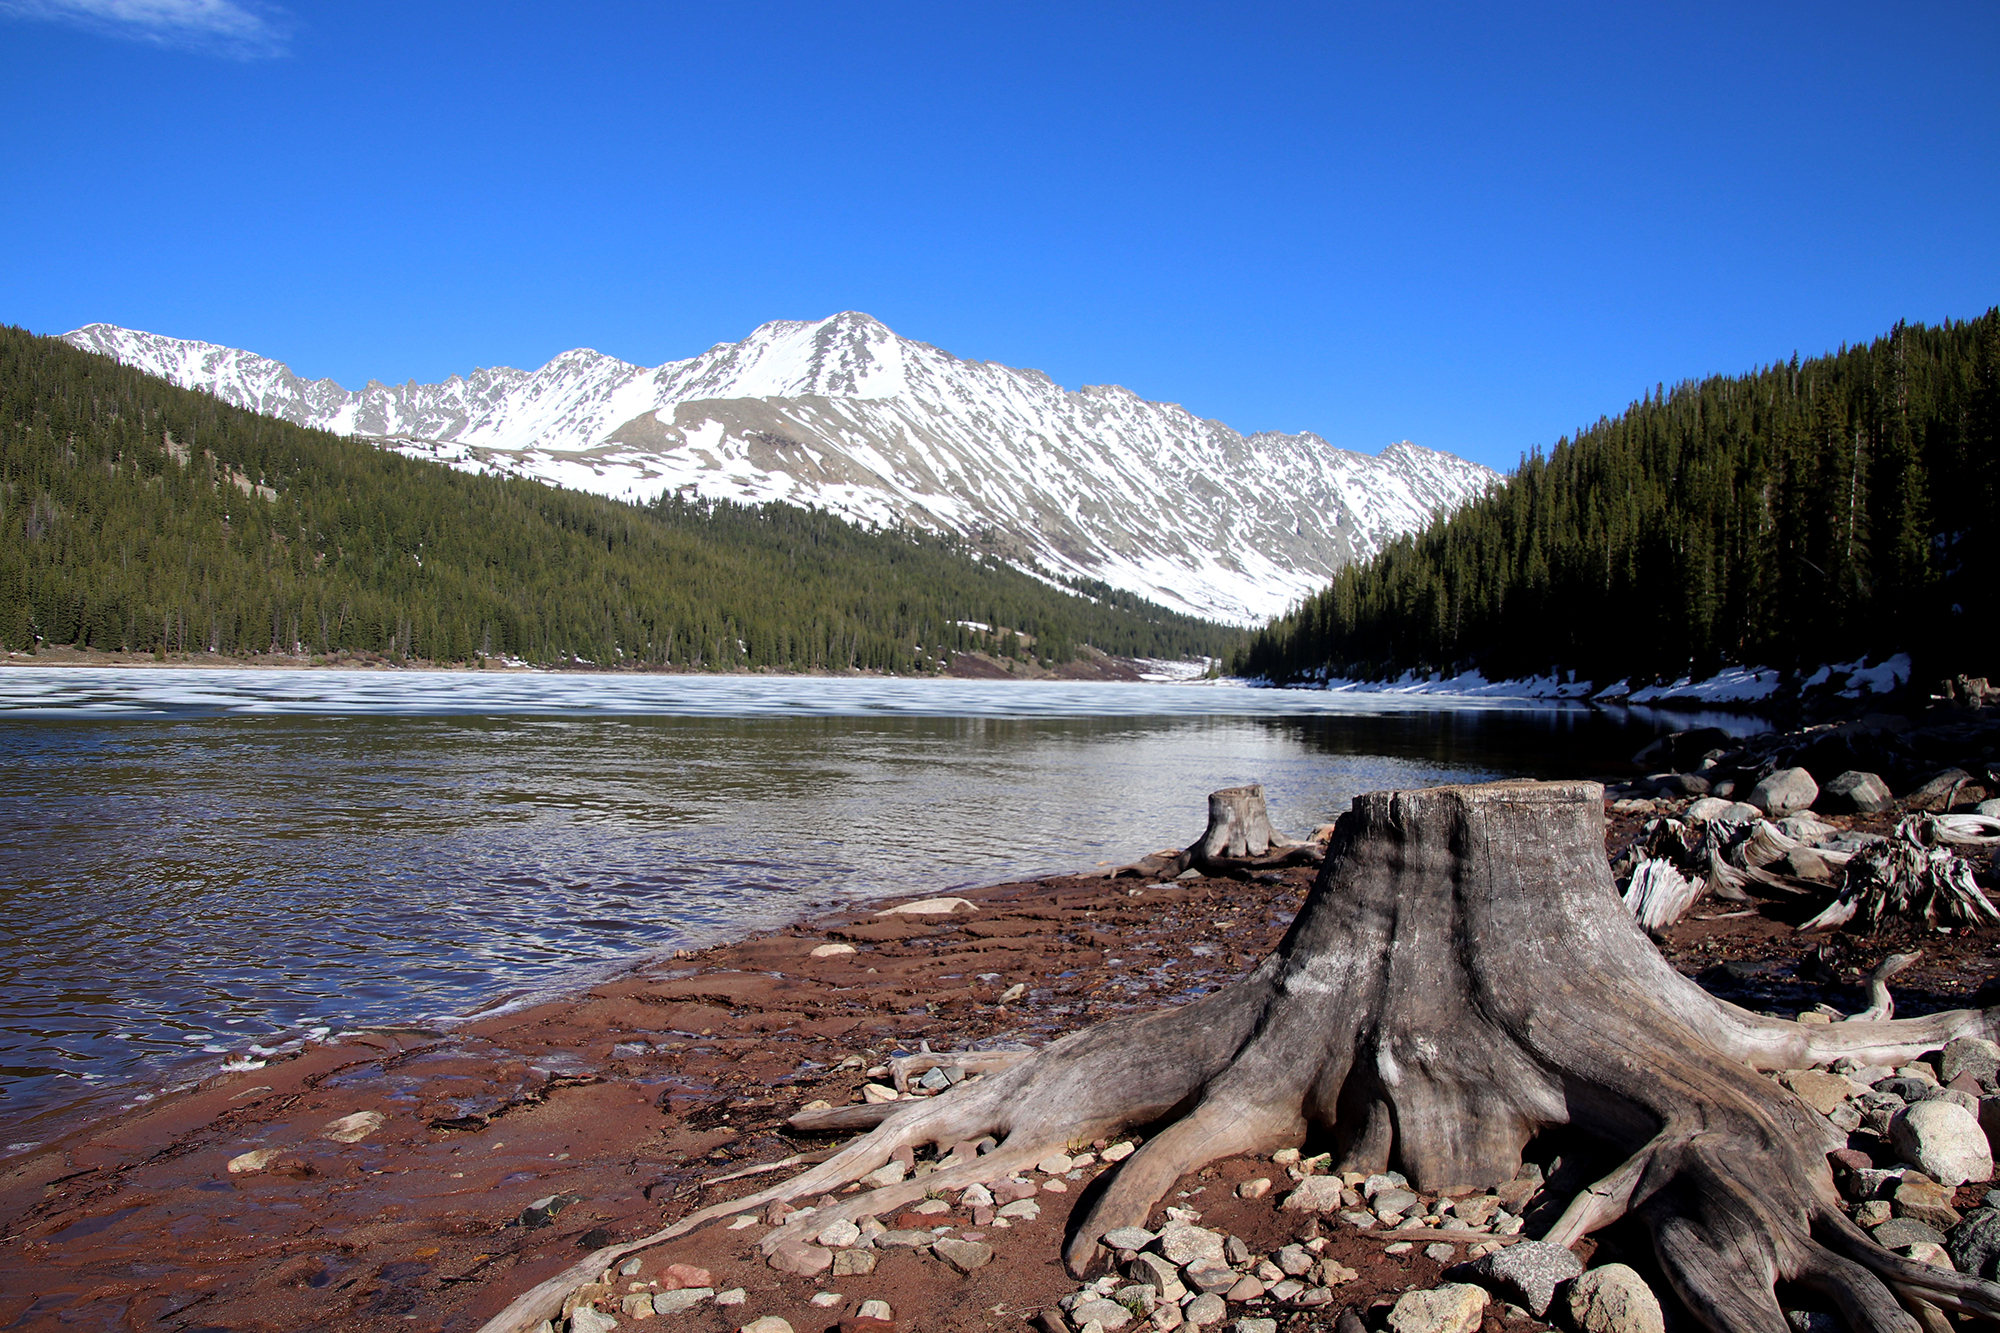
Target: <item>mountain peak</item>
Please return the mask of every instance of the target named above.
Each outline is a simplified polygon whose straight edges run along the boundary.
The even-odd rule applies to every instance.
[[[968,360],[897,335],[869,314],[846,310],[816,321],[771,320],[743,340],[649,370],[583,347],[563,353],[533,372],[495,366],[433,385],[368,383],[359,393],[297,377],[281,364],[248,352],[95,324],[66,335],[71,342],[255,410],[458,466],[525,475],[641,502],[669,492],[757,503],[774,500],[819,506],[861,522],[949,532],[1044,575],[1089,577],[1183,610],[1244,624],[1264,619],[1319,588],[1334,570],[1484,490],[1496,474],[1462,459],[1398,442],[1376,457],[1336,450],[1314,434],[1240,433],[1112,384],[1067,391],[1041,373]],[[1248,461],[1261,484],[1219,492],[1216,479],[1237,475]]]

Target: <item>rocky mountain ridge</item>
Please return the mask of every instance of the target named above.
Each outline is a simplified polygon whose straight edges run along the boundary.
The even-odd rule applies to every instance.
[[[1182,610],[1240,624],[1264,620],[1321,586],[1333,571],[1483,491],[1498,474],[1457,457],[1402,442],[1374,456],[1336,449],[1315,434],[1241,433],[1111,385],[1067,391],[1040,372],[966,360],[897,335],[869,316],[849,311],[817,322],[772,321],[742,341],[650,369],[583,348],[562,354],[532,373],[498,366],[436,384],[370,382],[359,391],[297,377],[282,363],[245,351],[95,323],[66,335],[68,341],[239,406],[470,470],[515,474],[639,502],[670,492],[692,497],[819,506],[860,522],[952,532],[999,556],[1053,575],[1091,578]]]

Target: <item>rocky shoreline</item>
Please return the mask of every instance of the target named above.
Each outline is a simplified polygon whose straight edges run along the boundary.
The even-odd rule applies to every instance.
[[[977,1066],[940,1067],[924,1053],[1029,1049],[1091,1022],[1197,998],[1243,973],[1282,937],[1317,872],[1297,867],[1224,878],[1057,877],[972,891],[922,910],[855,909],[637,969],[572,1000],[472,1018],[459,1027],[356,1032],[261,1069],[226,1074],[9,1164],[0,1179],[0,1323],[25,1329],[474,1330],[522,1292],[584,1256],[769,1182],[762,1167],[819,1160],[841,1139],[792,1129],[795,1112],[940,1091]],[[1599,1164],[1554,1137],[1531,1146],[1520,1178],[1485,1193],[1422,1196],[1397,1177],[1333,1177],[1323,1156],[1227,1159],[1182,1180],[1144,1232],[1120,1236],[1111,1277],[1079,1285],[1058,1258],[1069,1212],[1134,1140],[1081,1144],[1010,1179],[927,1200],[774,1268],[755,1244],[780,1217],[753,1213],[639,1254],[571,1301],[570,1327],[729,1330],[1090,1328],[1392,1329],[1399,1333],[1518,1333],[1555,1325],[1641,1332],[1656,1274],[1642,1239],[1614,1226],[1559,1257],[1527,1242]],[[1896,1247],[1932,1261],[1995,1262],[1967,1237],[2000,1231],[1975,1170],[1960,1181],[1896,1141],[1896,1119],[1930,1103],[2000,1125],[1999,1066],[1969,1047],[1897,1070],[1800,1070],[1778,1076],[1849,1138],[1838,1176],[1857,1222],[1927,1227]],[[1803,1020],[1862,1008],[1866,973],[1913,935],[1800,936],[1777,912],[1718,912],[1705,905],[1658,936],[1678,969],[1738,1004]],[[1901,1013],[1983,1003],[2000,929],[1925,935],[1925,960],[1897,981]],[[1691,802],[1655,789],[1610,793],[1607,856],[1619,858],[1650,816]],[[913,1155],[900,1172],[936,1169]],[[1836,818],[1851,829],[1883,815]]]

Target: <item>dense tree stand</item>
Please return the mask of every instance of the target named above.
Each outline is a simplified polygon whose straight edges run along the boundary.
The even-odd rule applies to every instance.
[[[1421,1191],[1490,1187],[1515,1177],[1530,1139],[1556,1128],[1578,1134],[1623,1163],[1577,1195],[1545,1235],[1563,1245],[1629,1215],[1651,1236],[1662,1270],[1692,1314],[1713,1330],[1786,1330],[1774,1285],[1785,1281],[1818,1291],[1857,1330],[1937,1328],[1937,1307],[2000,1318],[2000,1286],[1906,1260],[1877,1246],[1840,1210],[1825,1152],[1841,1143],[1825,1121],[1756,1069],[1796,1068],[1849,1056],[1898,1063],[1961,1035],[1995,1036],[2000,1010],[1812,1026],[1760,1017],[1710,997],[1667,964],[1620,902],[1606,866],[1601,788],[1589,783],[1504,783],[1367,795],[1340,821],[1318,881],[1285,939],[1249,976],[1213,996],[1177,1009],[1105,1023],[1059,1040],[1029,1060],[931,1099],[911,1102],[827,1161],[759,1194],[702,1211],[646,1240],[600,1252],[510,1307],[489,1329],[526,1327],[538,1308],[621,1255],[770,1200],[819,1199],[885,1164],[897,1147],[936,1144],[942,1153],[991,1133],[1000,1145],[986,1156],[951,1155],[935,1174],[843,1197],[762,1241],[767,1253],[802,1244],[834,1218],[886,1213],[926,1195],[1025,1169],[1050,1151],[1139,1128],[1149,1136],[1073,1221],[1065,1259],[1079,1275],[1099,1263],[1106,1230],[1144,1223],[1179,1177],[1219,1158],[1323,1141],[1342,1170],[1401,1169]]]

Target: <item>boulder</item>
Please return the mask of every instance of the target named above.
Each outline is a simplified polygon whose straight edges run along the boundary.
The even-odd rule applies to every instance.
[[[1335,1211],[1341,1207],[1345,1191],[1340,1178],[1331,1176],[1307,1176],[1289,1193],[1281,1206],[1282,1210],[1318,1212]]]
[[[1819,787],[1805,768],[1779,769],[1760,780],[1749,793],[1747,802],[1774,818],[1810,808],[1819,795]]]
[[[1889,809],[1895,801],[1887,783],[1875,773],[1849,770],[1837,775],[1823,787],[1814,808],[1823,813],[1835,814],[1874,813]]]
[[[1665,1333],[1664,1315],[1657,1298],[1637,1272],[1627,1265],[1614,1263],[1586,1272],[1571,1285],[1566,1299],[1573,1323],[1584,1333]]]
[[[1939,1056],[1938,1075],[1941,1082],[1950,1085],[1962,1075],[1970,1073],[1984,1085],[1991,1085],[2000,1069],[2000,1045],[1978,1037],[1960,1037],[1946,1044]]]
[[[1692,802],[1684,813],[1686,819],[1693,822],[1707,823],[1720,817],[1733,806],[1731,801],[1714,796],[1704,796]]]
[[[1210,1266],[1225,1267],[1225,1239],[1220,1233],[1184,1222],[1170,1222],[1159,1232],[1156,1242],[1159,1252],[1172,1263],[1184,1268],[1205,1260]]]
[[[1905,808],[1914,811],[1940,811],[1948,809],[1956,792],[1960,789],[1969,786],[1973,780],[1970,774],[1960,768],[1947,768],[1933,775],[1904,797],[1902,803]]]
[[[1480,1328],[1489,1298],[1483,1287],[1468,1283],[1447,1283],[1432,1290],[1406,1292],[1397,1299],[1388,1316],[1387,1326],[1391,1333],[1471,1333]]]
[[[1493,1252],[1464,1266],[1461,1270],[1527,1309],[1539,1319],[1547,1314],[1559,1285],[1582,1275],[1582,1266],[1575,1254],[1563,1246],[1537,1241],[1528,1241]]]
[[[600,1312],[589,1306],[584,1306],[574,1311],[569,1317],[567,1326],[570,1333],[606,1333],[619,1327],[619,1322],[616,1318]]]
[[[1946,1248],[1958,1271],[1989,1280],[2000,1275],[2000,1209],[1980,1208],[1967,1215],[1947,1236]]]
[[[1890,1122],[1890,1143],[1901,1159],[1914,1165],[1943,1186],[1955,1187],[1968,1181],[1985,1181],[1993,1179],[1993,1161],[1991,1148],[1975,1114],[1944,1098],[1921,1101],[1897,1113]]]

